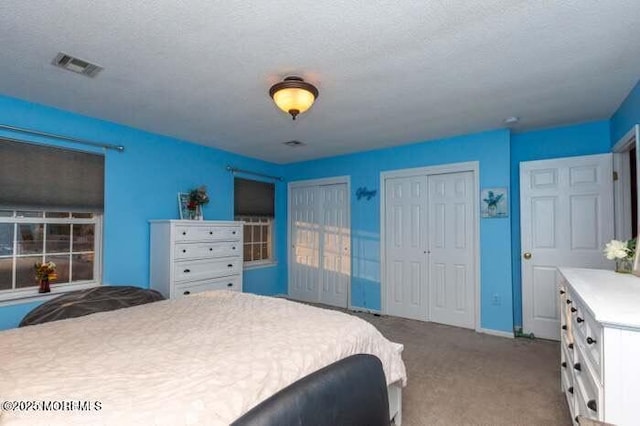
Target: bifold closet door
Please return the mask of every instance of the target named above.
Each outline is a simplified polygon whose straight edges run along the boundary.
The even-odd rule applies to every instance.
[[[430,321],[451,325],[475,329],[475,280],[476,268],[474,258],[475,223],[474,182],[473,171],[432,175],[428,176],[428,218],[429,249],[428,253],[430,316]]]
[[[389,315],[426,321],[431,321],[468,328],[475,328],[475,287],[476,283],[475,246],[476,212],[474,171],[395,177],[385,179],[384,231],[385,235],[385,284],[386,308]]]
[[[426,230],[427,216],[427,176],[412,176],[410,177],[391,178],[385,180],[385,205],[386,265],[385,269],[387,288],[387,314],[395,316],[420,320],[428,320],[427,285],[427,234]]]
[[[319,297],[320,257],[320,228],[318,214],[318,187],[312,186],[308,187],[290,187],[290,235],[291,247],[289,296],[298,300],[317,302]]]
[[[290,238],[291,244],[289,294],[293,299],[327,304],[339,307],[347,307],[351,272],[350,258],[351,254],[350,237],[349,196],[346,183],[324,185],[296,186],[290,187]]]
[[[348,196],[346,184],[320,185],[320,214],[321,222],[320,233],[321,239],[320,296],[320,303],[346,308],[348,301],[348,288],[351,270],[350,263],[350,229],[348,209]]]

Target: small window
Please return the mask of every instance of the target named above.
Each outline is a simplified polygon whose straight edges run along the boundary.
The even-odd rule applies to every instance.
[[[271,183],[239,178],[234,179],[234,216],[236,220],[244,222],[244,260],[245,266],[254,266],[262,264],[275,263],[274,250],[274,240],[273,236],[274,222],[275,185]]]
[[[75,289],[100,283],[102,235],[102,217],[104,197],[104,156],[90,153],[0,139],[0,254],[0,300],[18,299],[37,295],[38,283],[35,278],[34,263],[51,261],[56,264],[56,278],[52,283],[52,292],[63,289]]]

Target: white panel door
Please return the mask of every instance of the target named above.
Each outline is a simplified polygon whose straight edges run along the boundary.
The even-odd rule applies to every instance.
[[[319,297],[320,261],[320,228],[318,214],[318,197],[319,189],[317,186],[290,188],[290,240],[292,245],[291,254],[289,295],[294,299],[317,302]]]
[[[427,176],[417,176],[385,179],[385,247],[386,265],[385,263],[387,310],[389,315],[421,320],[428,320],[426,256]]]
[[[430,320],[439,323],[475,329],[475,283],[476,267],[474,259],[475,223],[474,172],[461,172],[433,175],[428,176],[428,204],[429,258]]]
[[[557,289],[557,266],[610,269],[610,262],[605,259],[602,251],[606,242],[612,239],[614,234],[612,159],[610,154],[598,155],[526,162],[520,163],[521,243],[523,326],[525,333],[533,333],[538,337],[559,340],[560,316]]]
[[[346,184],[320,185],[320,212],[321,226],[320,230],[321,242],[320,247],[321,259],[320,282],[320,303],[346,308],[348,303],[348,286],[350,282],[350,229],[348,209],[348,193]]]

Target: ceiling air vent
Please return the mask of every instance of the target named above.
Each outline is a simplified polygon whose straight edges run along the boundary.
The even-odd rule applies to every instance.
[[[290,141],[284,142],[283,144],[288,146],[291,147],[297,147],[306,145],[302,142],[297,140],[292,140]]]
[[[70,71],[91,77],[95,77],[103,68],[103,67],[69,55],[60,51],[54,59],[52,63],[54,65]]]

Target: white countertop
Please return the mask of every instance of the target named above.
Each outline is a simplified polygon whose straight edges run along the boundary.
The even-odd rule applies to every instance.
[[[623,274],[608,270],[573,268],[560,267],[559,270],[582,300],[586,304],[596,320],[602,324],[620,328],[640,328],[640,278],[630,274]]]

